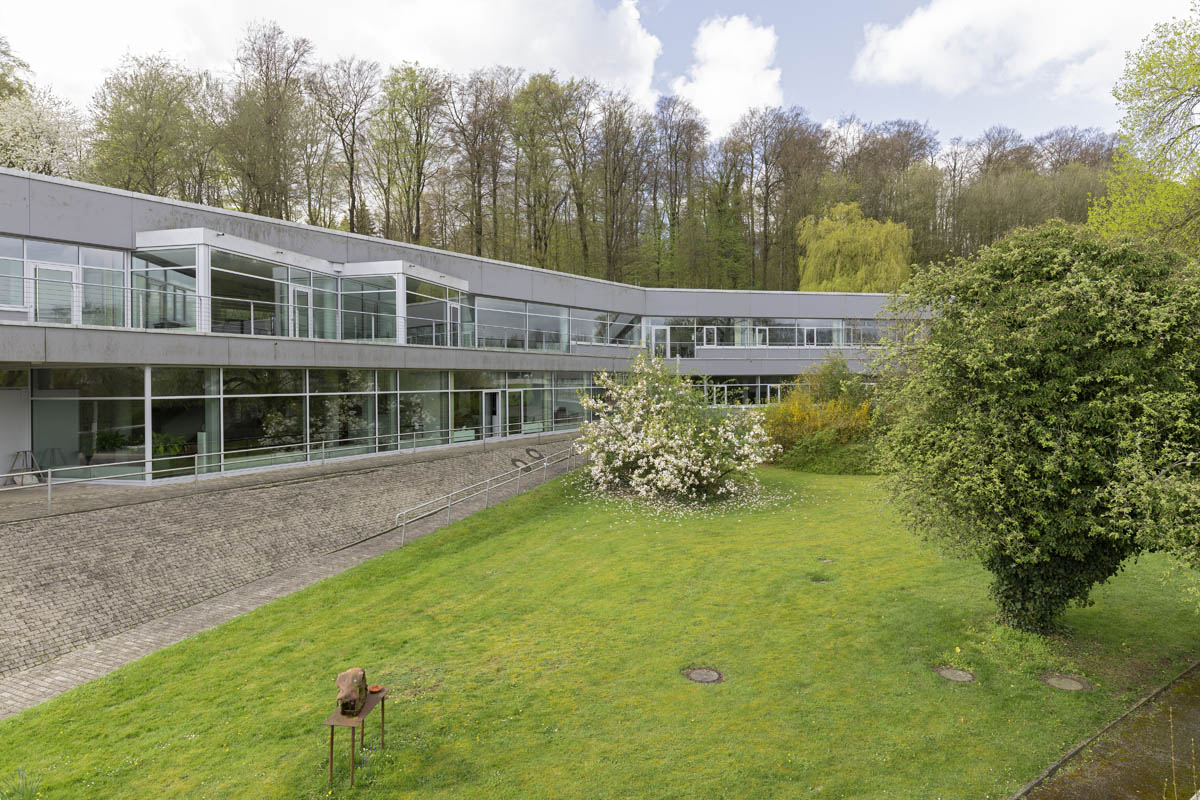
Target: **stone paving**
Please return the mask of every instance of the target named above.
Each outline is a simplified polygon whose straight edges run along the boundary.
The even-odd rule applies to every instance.
[[[398,511],[568,447],[569,434],[537,441],[525,439],[472,448],[429,451],[423,460],[390,456],[400,462],[360,461],[355,469],[339,463],[330,473],[257,472],[257,484],[247,484],[243,475],[234,486],[195,484],[192,495],[170,493],[157,499],[0,524],[0,570],[6,579],[0,589],[0,720],[149,653],[401,545],[402,531],[392,528]],[[426,534],[445,523],[444,512],[408,526],[407,540]],[[544,472],[540,468],[522,478],[522,490],[567,470],[567,461]],[[454,520],[484,507],[484,495],[454,506]],[[490,491],[492,503],[517,493],[515,480]],[[90,488],[86,503],[96,504]]]

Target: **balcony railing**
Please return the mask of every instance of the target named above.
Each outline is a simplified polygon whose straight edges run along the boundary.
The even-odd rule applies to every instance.
[[[762,358],[789,358],[798,349],[863,348],[877,345],[883,329],[862,331],[852,328],[789,326],[652,326],[645,340],[598,341],[596,337],[562,331],[513,327],[480,320],[455,322],[387,313],[320,307],[310,303],[280,302],[198,294],[186,287],[151,288],[118,286],[48,278],[0,276],[0,319],[21,313],[26,321],[45,324],[336,341],[533,352],[586,353],[590,347],[649,348],[668,358],[745,359],[749,351]]]

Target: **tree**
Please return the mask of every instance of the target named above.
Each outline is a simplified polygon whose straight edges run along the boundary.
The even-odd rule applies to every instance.
[[[307,128],[300,123],[305,111],[304,79],[312,50],[311,42],[304,38],[289,38],[276,23],[249,26],[239,48],[233,88],[223,127],[222,148],[224,159],[235,181],[235,196],[240,210],[290,220],[299,191],[301,154],[305,148],[299,134]]]
[[[340,146],[347,187],[348,207],[348,228],[350,232],[369,232],[362,229],[359,205],[360,158],[367,124],[378,85],[380,68],[376,62],[363,60],[350,56],[329,64],[320,65],[309,77],[308,84],[312,98],[324,122]]]
[[[1200,115],[1200,5],[1193,5],[1191,16],[1157,25],[1138,50],[1128,55],[1124,71],[1112,93],[1124,112],[1121,122],[1121,148],[1107,183],[1107,197],[1096,201],[1089,216],[1089,226],[1110,235],[1129,234],[1152,234],[1192,255],[1200,254]]]
[[[84,160],[83,122],[78,112],[66,101],[41,88],[34,88],[24,94],[10,96],[0,102],[0,167],[24,170],[58,177],[79,178]]]
[[[0,35],[0,101],[16,96],[21,96],[27,93],[30,88],[25,76],[29,71],[29,65],[15,54],[6,37]]]
[[[440,127],[450,78],[439,70],[410,63],[391,70],[382,82],[380,102],[374,114],[370,135],[370,167],[383,210],[383,236],[393,237],[393,194],[397,198],[402,225],[398,239],[419,244],[422,239],[422,205],[432,166],[444,150]]]
[[[808,216],[797,226],[797,241],[802,253],[799,259],[799,285],[802,290],[814,291],[885,292],[894,291],[908,276],[911,253],[911,232],[903,224],[866,219],[856,203],[834,205],[823,217]]]
[[[125,57],[116,71],[105,79],[92,101],[94,133],[92,171],[97,182],[133,191],[162,195],[181,187],[185,180],[184,148],[190,132],[200,127],[195,117],[202,87],[201,78],[161,55],[138,57]]]
[[[927,536],[980,559],[993,576],[992,592],[1002,622],[1022,630],[1046,631],[1070,602],[1087,603],[1091,589],[1116,574],[1128,558],[1144,550],[1196,550],[1200,499],[1200,268],[1163,246],[1110,241],[1083,229],[1057,221],[1017,232],[969,260],[927,267],[910,278],[892,311],[915,321],[901,340],[888,347],[880,369],[880,459],[889,473],[893,496],[910,525]]]

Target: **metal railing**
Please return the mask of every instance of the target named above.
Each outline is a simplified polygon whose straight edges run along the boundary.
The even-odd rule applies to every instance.
[[[667,332],[667,341],[637,334],[608,342],[567,327],[561,330],[507,325],[487,319],[487,309],[478,310],[476,319],[453,322],[406,315],[403,308],[389,313],[322,306],[310,292],[305,302],[256,300],[201,294],[190,287],[159,283],[155,286],[128,286],[40,277],[0,276],[0,306],[23,309],[31,322],[193,333],[210,333],[333,341],[348,341],[474,349],[574,353],[578,344],[584,347],[600,345],[639,349],[649,347],[667,357],[743,360],[747,349],[764,358],[791,358],[796,349],[865,349],[877,346],[886,324],[862,330],[858,327],[665,325],[654,327]],[[70,270],[78,267],[46,265],[48,269]],[[569,327],[570,318],[545,318],[565,321]]]
[[[522,475],[528,475],[541,471],[541,480],[537,486],[549,479],[549,467],[567,461],[567,471],[574,469],[576,464],[586,460],[577,453],[573,444],[566,448],[486,479],[401,511],[395,515],[393,529],[401,528],[401,545],[406,543],[408,525],[443,512],[446,516],[445,521],[449,525],[453,507],[481,495],[484,497],[483,508],[490,508],[492,491],[515,482],[517,495],[522,492]],[[525,488],[533,488],[527,483]]]
[[[435,429],[294,443],[284,442],[257,447],[159,456],[89,465],[69,465],[31,469],[0,474],[0,492],[45,490],[47,509],[52,510],[54,489],[78,484],[123,482],[127,485],[154,480],[212,477],[240,470],[325,463],[331,459],[393,454],[431,447],[443,447],[481,442],[513,442],[514,433],[504,436],[505,426],[482,425]],[[534,435],[568,432],[577,428],[582,417],[574,416],[558,420],[551,429]],[[71,477],[69,473],[112,468],[126,470],[82,477]],[[31,478],[35,483],[24,483]]]

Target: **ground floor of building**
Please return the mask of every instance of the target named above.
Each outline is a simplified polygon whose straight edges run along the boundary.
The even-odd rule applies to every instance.
[[[0,369],[0,477],[0,483],[37,482],[52,468],[56,480],[159,480],[512,437],[575,429],[585,417],[579,395],[595,390],[587,372],[525,371],[209,367],[88,365]],[[712,405],[758,404],[777,399],[788,376],[696,376]]]

